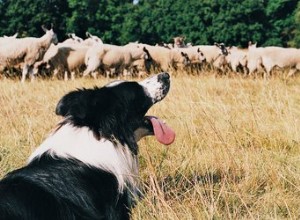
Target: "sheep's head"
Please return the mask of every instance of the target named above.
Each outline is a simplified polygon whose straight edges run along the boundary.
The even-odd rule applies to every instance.
[[[93,35],[88,32],[86,32],[87,39],[89,39],[94,43],[103,44],[103,42],[100,38],[95,35]]]
[[[56,45],[58,42],[57,36],[55,32],[54,33],[52,26],[53,26],[51,23],[51,29],[49,30],[43,25],[41,26],[44,31],[45,31],[45,34],[50,40],[51,38],[50,43],[52,43]]]
[[[51,30],[50,28],[49,33],[51,37],[51,43],[55,44],[55,46],[58,42],[58,39],[56,33],[55,34],[52,28]]]
[[[224,43],[219,43],[221,44],[215,43],[213,44],[218,47],[221,51],[221,53],[219,54],[227,56],[228,54],[227,48],[226,47]]]

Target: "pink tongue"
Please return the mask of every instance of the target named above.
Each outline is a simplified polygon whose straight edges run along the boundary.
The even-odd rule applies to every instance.
[[[159,142],[163,144],[168,145],[174,142],[175,138],[175,132],[164,123],[157,118],[152,116],[148,116],[152,124],[155,136]]]

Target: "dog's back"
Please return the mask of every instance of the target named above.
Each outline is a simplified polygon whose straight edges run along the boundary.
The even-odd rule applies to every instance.
[[[25,167],[10,173],[0,182],[0,213],[1,219],[8,220],[17,219],[15,220],[26,219],[30,220],[57,219],[129,219],[127,197],[126,192],[121,195],[118,192],[118,183],[116,177],[110,173],[97,169],[91,168],[80,162],[75,160],[67,160],[55,159],[45,156],[34,161]]]

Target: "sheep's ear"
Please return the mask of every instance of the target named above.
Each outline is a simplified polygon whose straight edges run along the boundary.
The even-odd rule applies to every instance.
[[[88,32],[86,32],[86,37],[91,37],[91,34]]]
[[[61,116],[66,117],[70,116],[75,118],[84,119],[86,116],[86,99],[84,91],[78,90],[79,91],[74,91],[67,94],[61,98],[56,107],[55,113]]]
[[[45,33],[46,32],[49,30],[44,26],[46,25],[42,25],[41,27]]]

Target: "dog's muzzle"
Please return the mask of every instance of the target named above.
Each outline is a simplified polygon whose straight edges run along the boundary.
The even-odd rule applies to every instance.
[[[142,87],[143,86],[146,92],[152,100],[153,104],[157,102],[162,100],[167,94],[170,88],[170,77],[169,73],[165,72],[161,72],[163,73],[160,73],[151,77],[147,78],[139,83]]]

